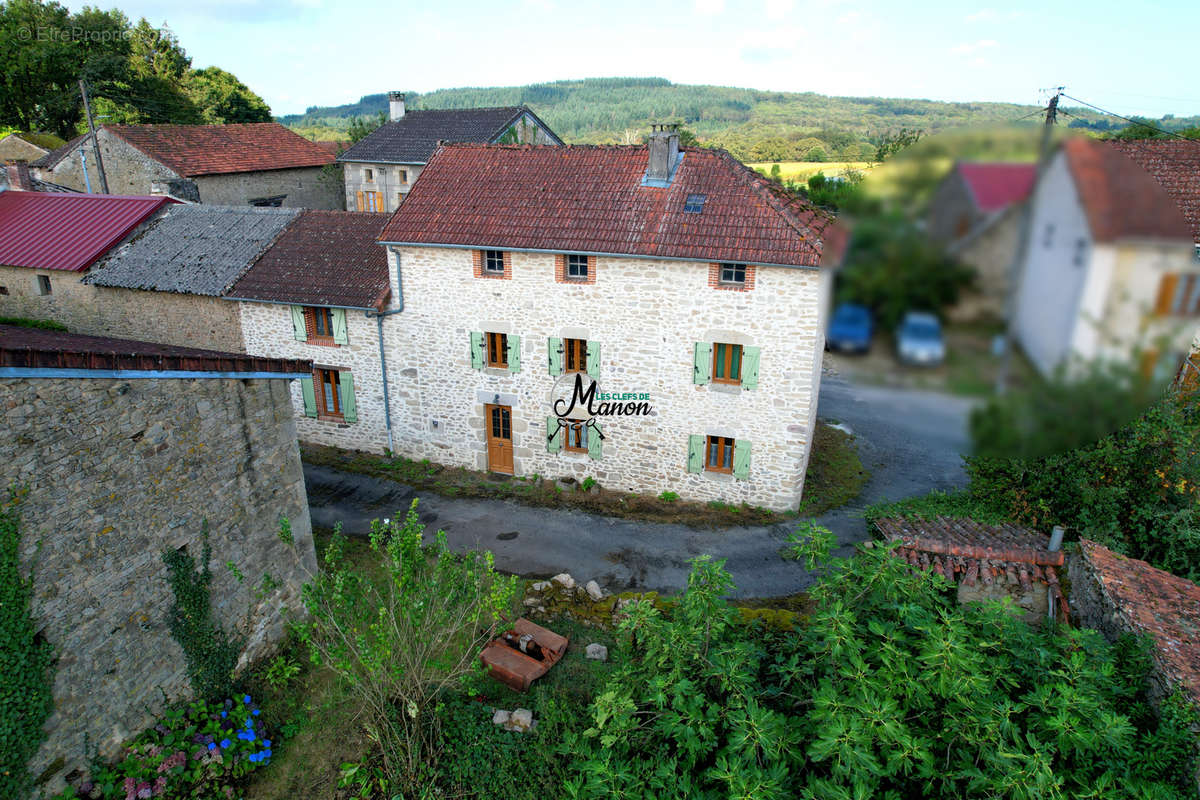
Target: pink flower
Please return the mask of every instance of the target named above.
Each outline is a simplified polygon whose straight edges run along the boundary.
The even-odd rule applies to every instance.
[[[137,790],[138,790],[136,796],[137,800],[149,800],[152,796],[152,788],[150,783],[146,782],[138,783]]]
[[[126,793],[125,800],[135,800],[137,790],[136,783],[132,777],[127,777],[124,782],[123,787]]]
[[[159,777],[155,782],[153,786],[153,794],[157,796],[163,794],[166,790],[166,777]]]

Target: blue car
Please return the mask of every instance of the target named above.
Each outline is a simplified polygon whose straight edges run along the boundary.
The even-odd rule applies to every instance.
[[[921,312],[907,312],[903,318],[896,332],[898,355],[901,361],[907,364],[932,366],[941,364],[945,357],[945,347],[938,318],[933,314]]]
[[[829,323],[826,339],[826,344],[829,349],[851,352],[865,352],[869,350],[873,329],[871,312],[865,307],[857,304],[846,303],[837,307]]]

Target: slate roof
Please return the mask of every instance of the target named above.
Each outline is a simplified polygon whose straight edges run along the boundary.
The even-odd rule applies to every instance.
[[[304,305],[375,309],[382,309],[390,291],[386,249],[375,243],[389,215],[379,214],[308,210],[296,219],[264,253],[226,295],[233,299],[260,300]]]
[[[1149,139],[1145,140],[1112,140],[1106,143],[1135,162],[1154,177],[1180,209],[1191,228],[1194,241],[1200,245],[1200,141],[1184,141],[1176,139]]]
[[[341,154],[338,161],[414,164],[424,164],[430,159],[440,141],[490,143],[502,135],[509,125],[523,114],[528,113],[546,130],[551,130],[525,106],[507,107],[424,110],[409,111],[399,120],[385,123]],[[551,132],[558,145],[563,143]]]
[[[256,357],[248,355],[173,346],[154,343],[77,334],[0,324],[0,375],[5,368],[31,368],[54,369],[229,372],[277,373],[282,376],[312,374],[312,361]]]
[[[875,526],[885,540],[898,542],[896,554],[914,567],[934,571],[954,583],[991,585],[996,582],[1020,586],[1027,591],[1034,581],[1045,583],[1055,592],[1056,601],[1062,601],[1058,570],[1066,564],[1063,550],[1048,551],[1049,537],[1031,530],[1008,524],[986,525],[973,520],[938,517],[930,520],[894,518],[876,519]]]
[[[105,125],[103,129],[120,138],[143,153],[185,177],[323,166],[336,161],[332,153],[277,123],[241,123],[222,125]],[[52,168],[90,136],[85,134],[30,164],[39,168]]]
[[[659,188],[641,185],[648,162],[648,146],[558,146],[450,144],[438,149],[405,200],[384,229],[381,240],[388,243],[523,249],[814,267],[823,261],[823,234],[834,217],[810,206],[720,150],[691,149],[684,152],[669,187]],[[694,193],[707,196],[701,213],[684,212],[685,200]]]
[[[1089,540],[1080,540],[1080,553],[1089,565],[1106,598],[1124,626],[1149,635],[1154,639],[1157,662],[1172,681],[1183,686],[1194,699],[1200,702],[1200,587],[1190,581],[1155,568],[1145,562],[1123,556]]]
[[[1063,142],[1062,149],[1093,236],[1097,241],[1108,242],[1130,238],[1166,239],[1192,241],[1193,233],[1180,208],[1162,186],[1146,170],[1106,142],[1085,138],[1072,138]]]
[[[139,235],[115,251],[87,275],[83,283],[101,286],[215,296],[223,295],[250,267],[258,257],[300,213],[298,209],[188,205],[175,205]]]
[[[978,208],[985,212],[998,211],[1024,199],[1028,196],[1033,186],[1035,175],[1035,165],[1030,164],[962,162],[957,165],[956,169],[966,184]]]
[[[17,191],[0,191],[0,264],[41,269],[79,271],[87,268],[156,213],[175,201],[157,196],[123,196]]]

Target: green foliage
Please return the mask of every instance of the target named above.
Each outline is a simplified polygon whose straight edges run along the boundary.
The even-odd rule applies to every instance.
[[[972,284],[973,272],[950,258],[919,229],[899,215],[880,215],[861,219],[856,225],[846,256],[846,265],[840,272],[837,293],[838,302],[857,302],[871,309],[879,325],[887,330],[895,328],[905,312],[911,310],[940,312],[957,301],[960,291]]]
[[[921,138],[924,132],[918,129],[911,129],[906,127],[894,132],[886,133],[880,137],[874,160],[878,162],[883,162],[898,152],[917,143]]]
[[[665,490],[658,495],[658,499],[669,503],[678,501],[680,497],[679,494],[673,491]]]
[[[589,492],[593,487],[597,486],[597,482],[594,478],[590,477],[585,477],[581,484],[581,489],[585,492]]]
[[[277,690],[285,688],[301,672],[301,665],[294,659],[285,655],[279,655],[272,659],[265,672],[264,679],[271,688]]]
[[[21,534],[17,508],[20,496],[16,490],[9,489],[7,498],[0,502],[0,797],[24,797],[32,782],[26,766],[45,738],[42,725],[53,710],[53,648],[37,632],[31,610],[33,578],[23,575],[20,564]]]
[[[347,131],[347,138],[352,143],[357,143],[389,120],[386,112],[380,111],[376,116],[363,118],[355,117],[350,119]]]
[[[796,529],[789,533],[786,540],[788,544],[784,549],[782,555],[787,558],[804,562],[806,569],[813,570],[824,564],[836,542],[836,535],[826,527],[810,520],[799,523]]]
[[[184,550],[165,550],[161,557],[168,570],[167,578],[173,595],[173,601],[168,612],[168,623],[171,634],[183,650],[192,687],[197,697],[207,699],[227,696],[234,693],[235,668],[244,643],[240,638],[229,635],[214,618],[211,602],[212,575],[209,564],[211,557],[208,524],[206,519],[202,524],[201,535],[202,548],[199,569],[191,555]]]
[[[195,701],[167,711],[158,724],[144,732],[124,748],[121,758],[113,764],[98,764],[93,767],[90,779],[74,787],[71,795],[94,800],[114,800],[137,797],[159,797],[168,800],[178,799],[232,797],[233,791],[247,774],[269,763],[272,756],[272,735],[260,718],[260,710],[248,694],[235,700],[227,699],[222,702]]]
[[[49,320],[45,320],[16,317],[6,317],[0,316],[0,324],[40,329],[63,332],[67,332],[68,328],[61,323]]]
[[[685,593],[669,616],[647,603],[635,604],[620,629],[630,656],[595,700],[582,752],[581,776],[568,787],[568,796],[584,798],[839,798],[896,797],[1115,798],[1192,796],[1191,776],[1196,764],[1195,712],[1181,705],[1178,718],[1161,722],[1141,709],[1145,662],[1116,652],[1097,632],[1030,626],[1000,603],[958,605],[945,580],[929,572],[914,571],[883,546],[865,550],[821,579],[811,595],[816,607],[804,628],[780,633],[736,625],[722,597],[732,585],[720,562],[696,559]],[[1143,756],[1154,747],[1161,758]]]
[[[478,653],[483,643],[492,638],[511,609],[517,579],[496,574],[491,553],[455,554],[449,550],[444,532],[425,543],[414,502],[404,517],[373,522],[369,545],[380,561],[379,571],[368,574],[345,563],[345,538],[337,532],[324,556],[325,569],[304,587],[304,601],[311,618],[298,629],[315,662],[327,666],[347,682],[362,712],[370,739],[376,743],[387,779],[410,788],[419,785],[435,756],[438,737],[434,708],[442,693],[460,687],[466,678],[480,668]]]
[[[186,90],[195,104],[200,109],[203,122],[213,124],[268,122],[273,120],[267,103],[232,74],[215,66],[191,71],[186,82]]]

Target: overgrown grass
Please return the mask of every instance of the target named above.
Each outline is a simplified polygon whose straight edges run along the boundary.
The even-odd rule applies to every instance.
[[[949,492],[934,490],[928,494],[896,501],[890,501],[873,504],[865,509],[864,516],[871,527],[876,520],[895,517],[907,519],[930,519],[941,517],[956,519],[971,519],[984,524],[1000,524],[1010,521],[1002,511],[982,500],[968,490]]]
[[[62,332],[68,332],[67,326],[61,323],[49,320],[44,320],[19,317],[12,317],[0,316],[0,324]]]
[[[815,429],[813,447],[806,475],[800,514],[814,516],[844,505],[859,495],[871,475],[858,455],[854,436],[819,420]]]

